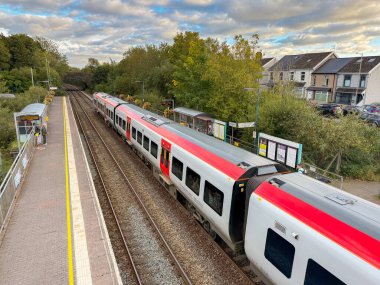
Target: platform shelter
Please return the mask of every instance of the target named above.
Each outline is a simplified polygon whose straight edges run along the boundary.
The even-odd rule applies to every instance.
[[[182,107],[178,107],[173,110],[174,116],[174,121],[180,124],[196,130],[203,133],[208,134],[212,134],[213,130],[213,124],[214,118],[213,120],[214,115],[191,109]]]

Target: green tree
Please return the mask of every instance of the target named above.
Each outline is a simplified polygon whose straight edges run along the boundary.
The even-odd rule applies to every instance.
[[[0,71],[7,70],[9,69],[10,65],[10,61],[11,55],[8,48],[5,43],[3,39],[0,39]]]

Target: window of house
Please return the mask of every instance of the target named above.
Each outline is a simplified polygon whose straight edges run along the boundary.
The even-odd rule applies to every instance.
[[[325,75],[324,80],[324,85],[327,86],[328,86],[329,82],[329,76],[327,75]]]
[[[344,75],[344,87],[350,87],[351,79],[351,75]]]
[[[135,139],[136,139],[136,130],[133,126],[132,128],[132,138]]]
[[[191,168],[187,167],[186,176],[186,182],[185,182],[188,188],[189,187],[195,194],[199,195],[200,183],[200,175],[193,171]]]
[[[137,131],[137,142],[140,144],[142,144],[142,133],[139,131]]]
[[[181,180],[182,180],[183,170],[183,163],[175,157],[173,155],[172,164],[172,172],[175,176]]]
[[[273,80],[273,72],[270,72],[270,80],[274,81]]]
[[[151,153],[153,157],[157,158],[158,148],[158,146],[155,142],[151,141],[151,146],[150,153]]]
[[[309,259],[308,261],[306,273],[305,278],[304,285],[321,284],[345,285],[345,283],[343,282],[335,276],[312,259]]]
[[[280,72],[279,76],[280,80],[283,80],[283,72]]]
[[[315,86],[316,84],[316,76],[313,76],[313,84],[311,85]]]
[[[295,252],[295,247],[281,236],[271,229],[269,228],[267,232],[267,235],[264,255],[266,259],[272,263],[276,268],[288,278],[292,277],[291,276]]]
[[[294,72],[290,72],[290,80],[293,81],[294,81]]]
[[[305,72],[301,72],[301,81],[305,81]]]
[[[360,87],[365,87],[366,75],[361,75],[360,78]]]
[[[223,206],[224,194],[217,188],[213,185],[207,181],[205,181],[204,194],[204,201],[217,213],[221,216],[222,216]]]
[[[144,136],[143,143],[143,147],[148,151],[149,151],[149,147],[150,141],[148,137]]]

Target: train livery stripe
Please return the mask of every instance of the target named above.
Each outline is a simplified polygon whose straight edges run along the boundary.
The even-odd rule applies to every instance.
[[[276,187],[267,182],[263,182],[254,193],[261,197],[317,231],[323,235],[377,268],[380,269],[380,243],[379,241],[349,225],[318,209]]]
[[[161,136],[165,139],[178,146],[212,166],[233,179],[238,180],[246,171],[232,163],[203,148],[168,130],[162,127],[157,127],[145,121],[137,114],[131,110],[126,108],[126,105],[121,105],[117,108],[121,111],[125,112],[127,116],[131,117],[138,122],[148,128],[155,132]]]

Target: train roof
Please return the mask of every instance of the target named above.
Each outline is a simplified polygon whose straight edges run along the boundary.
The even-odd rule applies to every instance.
[[[127,106],[140,114],[142,118],[152,117],[158,120],[150,121],[153,125],[159,126],[170,131],[192,143],[197,145],[214,154],[238,166],[243,169],[247,169],[251,167],[257,167],[271,165],[275,164],[275,162],[254,154],[243,149],[231,145],[213,137],[181,125],[173,121],[141,108],[132,104]]]
[[[285,175],[277,175],[269,180],[282,190],[343,222],[380,241],[380,207],[375,204],[324,183],[300,173],[294,173]]]

